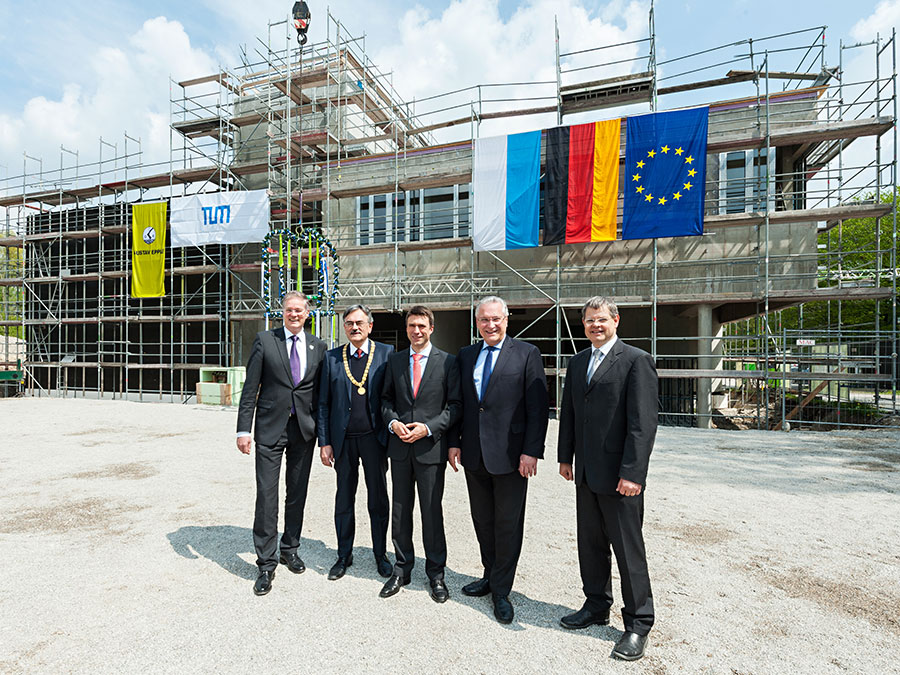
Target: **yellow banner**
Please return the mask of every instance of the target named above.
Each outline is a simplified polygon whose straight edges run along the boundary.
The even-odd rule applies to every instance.
[[[166,233],[167,202],[136,204],[132,206],[132,272],[131,297],[138,298],[164,297],[165,293],[164,288],[165,241]]]

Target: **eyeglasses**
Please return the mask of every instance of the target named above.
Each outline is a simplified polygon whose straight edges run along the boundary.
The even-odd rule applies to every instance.
[[[498,317],[494,316],[495,317],[488,317],[482,316],[477,318],[477,322],[480,324],[485,325],[493,323],[500,323],[507,318],[503,316]]]
[[[611,320],[607,318],[589,318],[582,321],[586,324],[584,325],[592,326],[596,324],[602,324],[606,323]]]
[[[348,328],[352,328],[357,326],[361,328],[362,327],[369,324],[368,320],[351,321],[347,320],[343,322],[344,327]]]
[[[285,314],[303,314],[308,312],[308,310],[306,309],[284,309],[283,312]]]

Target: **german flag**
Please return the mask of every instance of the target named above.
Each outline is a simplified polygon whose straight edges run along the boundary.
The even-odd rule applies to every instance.
[[[619,173],[620,119],[548,129],[546,139],[545,220],[544,245],[596,242],[615,240]]]

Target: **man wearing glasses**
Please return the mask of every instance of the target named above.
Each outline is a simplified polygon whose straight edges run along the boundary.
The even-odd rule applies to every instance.
[[[310,311],[306,295],[291,290],[283,297],[283,326],[257,334],[248,360],[237,420],[237,447],[241,453],[249,455],[251,450],[251,427],[255,418],[254,436],[256,444],[255,460],[257,491],[253,535],[259,573],[253,589],[258,596],[269,593],[279,560],[293,573],[305,572],[305,565],[298,552],[316,432],[314,412],[318,396],[319,368],[326,351],[325,342],[302,330]],[[279,489],[278,483],[283,454],[286,458],[284,532],[278,549],[277,540]]]
[[[611,653],[623,660],[638,660],[644,655],[648,634],[654,622],[654,610],[642,532],[643,510],[643,489],[657,429],[659,406],[657,372],[651,355],[616,338],[619,315],[616,305],[610,298],[592,297],[583,305],[582,318],[585,334],[592,346],[573,356],[568,365],[560,414],[558,445],[559,474],[576,484],[576,501],[578,556],[586,601],[579,611],[561,618],[561,626],[572,630],[608,624],[612,601],[611,548],[619,568],[624,606],[622,612],[625,631]]]
[[[341,579],[353,561],[352,555],[355,532],[355,499],[359,476],[359,464],[362,463],[366,483],[373,550],[378,572],[383,578],[391,577],[392,567],[386,556],[387,531],[389,519],[389,502],[386,479],[387,466],[386,431],[381,412],[381,395],[385,369],[392,347],[369,339],[374,323],[371,311],[364,305],[354,305],[344,310],[343,325],[349,343],[327,351],[321,370],[318,411],[318,440],[322,464],[335,468],[337,488],[335,500],[335,523],[337,538],[337,560],[328,573],[329,580]]]
[[[492,296],[481,299],[476,308],[477,328],[484,341],[462,348],[457,358],[463,406],[462,419],[450,441],[449,461],[455,472],[459,462],[464,466],[472,517],[480,550],[483,569],[482,577],[462,588],[463,594],[470,596],[492,595],[495,618],[502,624],[512,623],[514,611],[509,598],[522,545],[526,495],[528,478],[537,474],[537,460],[543,457],[545,436],[548,423],[548,393],[541,355],[536,346],[507,336],[508,310],[505,300]]]

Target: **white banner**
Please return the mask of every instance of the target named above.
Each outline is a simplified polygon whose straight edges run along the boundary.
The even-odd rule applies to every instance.
[[[212,244],[234,244],[263,241],[269,230],[270,201],[266,190],[205,193],[171,200],[170,234],[172,247]]]

